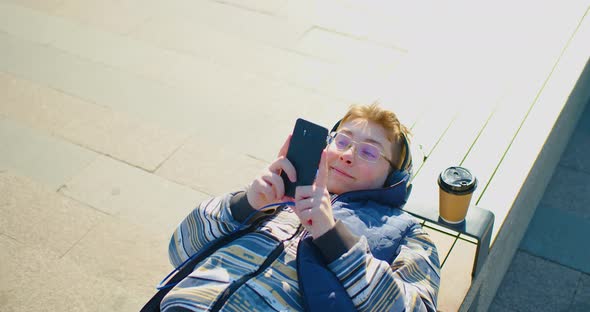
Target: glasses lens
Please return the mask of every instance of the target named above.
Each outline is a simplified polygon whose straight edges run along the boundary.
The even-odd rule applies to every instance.
[[[374,145],[367,143],[360,143],[358,146],[358,156],[370,162],[375,162],[379,159],[380,155],[380,151],[378,147]]]
[[[346,135],[341,133],[337,133],[334,139],[335,147],[336,145],[337,149],[342,150],[347,149],[350,145],[352,141],[352,139]]]

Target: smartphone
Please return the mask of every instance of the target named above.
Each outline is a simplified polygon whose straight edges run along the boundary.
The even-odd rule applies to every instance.
[[[284,172],[281,175],[283,179],[285,188],[285,196],[295,197],[295,187],[303,185],[312,185],[316,177],[322,152],[325,148],[327,144],[328,134],[328,129],[299,117],[296,121],[290,142],[286,157],[292,163],[295,168],[297,176],[296,182],[291,182],[288,177]]]

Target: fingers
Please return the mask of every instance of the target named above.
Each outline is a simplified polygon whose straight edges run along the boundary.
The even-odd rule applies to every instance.
[[[277,200],[277,201],[284,196],[284,184],[282,178],[278,175],[274,173],[270,173],[269,175],[264,176],[264,180],[272,187],[274,196],[273,196],[272,200]]]
[[[295,182],[297,177],[296,176],[296,171],[294,167],[290,161],[286,158],[284,157],[280,157],[272,163],[269,167],[269,169],[272,173],[279,174],[279,176],[281,172],[285,172],[291,182]]]
[[[301,199],[295,201],[295,211],[300,221],[304,225],[310,226],[313,224],[314,214],[317,209],[314,209],[318,200],[312,197],[311,198]]]
[[[323,199],[324,193],[317,191],[314,186],[297,186],[295,194],[295,210],[301,212],[305,210],[310,210],[314,208],[318,208],[321,204]]]
[[[258,178],[252,183],[251,190],[256,194],[260,194],[257,196],[261,196],[264,198],[264,202],[271,200],[274,198],[274,191],[271,185],[265,181],[263,177],[262,176]],[[259,207],[254,207],[257,208],[261,208]],[[250,198],[253,196],[249,196]]]
[[[321,155],[320,164],[319,162],[318,172],[314,185],[319,189],[324,189],[327,187],[328,177],[328,168],[327,155],[327,151],[323,150]]]

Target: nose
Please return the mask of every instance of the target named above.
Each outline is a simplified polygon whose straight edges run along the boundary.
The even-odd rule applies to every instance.
[[[340,156],[339,158],[343,161],[348,164],[352,164],[354,157],[354,151],[353,149],[355,148],[354,144],[351,144],[348,148],[340,152]]]

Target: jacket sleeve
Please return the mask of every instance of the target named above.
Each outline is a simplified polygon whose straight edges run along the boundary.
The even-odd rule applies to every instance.
[[[233,217],[230,207],[230,203],[235,194],[227,194],[222,196],[209,199],[202,202],[181,222],[172,235],[169,245],[169,258],[172,265],[176,267],[195,253],[208,243],[218,238],[222,237],[231,233],[239,228],[240,222]]]
[[[428,234],[423,231],[419,224],[415,224],[406,234],[400,244],[400,251],[390,266],[386,261],[379,260],[373,257],[365,236],[361,237],[355,245],[337,259],[327,265],[334,272],[343,285],[359,311],[436,311],[436,303],[440,280],[440,264],[436,248]]]

